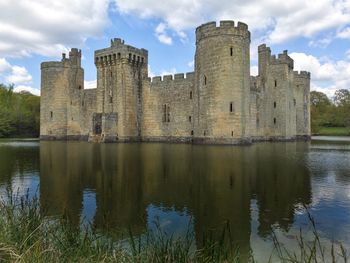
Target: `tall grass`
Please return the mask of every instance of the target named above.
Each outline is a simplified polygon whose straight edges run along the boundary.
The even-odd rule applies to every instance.
[[[151,263],[170,262],[198,263],[211,262],[255,262],[253,256],[246,258],[240,257],[239,249],[233,245],[229,222],[224,226],[219,234],[221,238],[217,239],[218,231],[204,233],[200,242],[195,240],[194,233],[190,231],[183,237],[176,237],[164,232],[157,221],[155,231],[149,231],[145,234],[136,237],[130,229],[126,239],[120,241],[116,241],[101,234],[91,226],[72,226],[66,218],[57,218],[45,217],[37,197],[31,198],[27,195],[23,197],[12,193],[9,189],[7,197],[0,201],[0,262],[123,262]],[[348,253],[340,244],[340,255],[333,245],[329,257],[326,255],[327,251],[322,246],[316,230],[316,226],[310,215],[310,221],[313,225],[314,242],[305,242],[302,232],[298,240],[299,250],[291,252],[277,240],[276,235],[272,235],[275,246],[275,253],[278,262],[348,262]]]

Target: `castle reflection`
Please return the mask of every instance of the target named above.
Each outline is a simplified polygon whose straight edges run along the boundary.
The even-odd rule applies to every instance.
[[[40,142],[40,200],[48,215],[59,215],[66,214],[74,224],[79,224],[84,216],[88,217],[96,228],[102,231],[131,228],[135,234],[141,234],[152,227],[153,216],[176,229],[187,227],[190,221],[198,242],[202,238],[202,233],[221,226],[228,220],[235,244],[239,246],[243,255],[250,251],[251,213],[251,201],[255,200],[259,210],[259,222],[258,233],[262,238],[270,235],[272,226],[277,224],[287,231],[294,220],[295,207],[311,203],[311,189],[309,172],[304,162],[307,151],[308,143],[263,143],[245,147],[210,146],[166,144],[93,144],[78,142]],[[86,192],[95,193],[89,198],[84,197]],[[84,215],[83,211],[90,211],[90,215]]]

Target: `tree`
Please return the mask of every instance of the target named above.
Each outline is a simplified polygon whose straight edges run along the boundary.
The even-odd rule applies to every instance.
[[[339,107],[345,107],[349,105],[350,105],[350,91],[346,89],[338,89],[340,90],[336,90],[336,91],[333,98],[334,104]]]

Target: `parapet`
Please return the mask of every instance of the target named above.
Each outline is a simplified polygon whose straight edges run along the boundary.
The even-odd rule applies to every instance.
[[[294,67],[294,62],[292,58],[288,55],[288,51],[286,50],[284,50],[283,53],[278,54],[278,56],[274,55],[270,56],[269,63],[269,64],[273,65],[282,64],[287,64],[290,70],[291,68],[291,71]]]
[[[309,79],[311,78],[311,73],[306,71],[299,71],[301,72],[297,71],[293,71],[295,77]]]
[[[190,80],[190,81],[194,80],[194,72],[190,72],[186,73],[186,75],[183,73],[175,74],[174,76],[172,75],[156,76],[151,79],[151,82],[154,83],[169,83],[173,81],[183,81]]]
[[[218,25],[217,27],[216,22],[210,22],[202,25],[196,28],[196,40],[197,42],[205,38],[215,36],[226,35],[230,35],[237,36],[250,39],[250,32],[249,32],[247,24],[240,22],[238,22],[236,27],[234,21],[228,20],[224,20],[226,21],[220,21],[219,27]]]
[[[123,60],[137,66],[148,65],[148,51],[142,48],[140,49],[125,44],[124,40],[119,38],[115,38],[111,40],[111,47],[102,49],[95,51],[95,63],[97,67],[102,66],[111,65]]]
[[[62,57],[61,61],[56,61],[42,62],[41,65],[41,69],[48,68],[61,68],[75,66],[79,66],[80,68],[81,54],[81,50],[76,48],[72,48],[69,52],[69,56],[67,59],[66,54],[67,53],[62,53]]]

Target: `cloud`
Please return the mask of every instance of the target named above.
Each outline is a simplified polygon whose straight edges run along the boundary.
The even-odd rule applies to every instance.
[[[11,74],[6,77],[6,82],[16,84],[28,84],[32,82],[32,77],[28,72],[26,68],[18,66],[12,66],[11,73]]]
[[[155,33],[159,41],[164,44],[171,45],[172,43],[172,38],[167,35],[166,28],[167,28],[166,24],[162,23],[161,23],[156,27],[155,32]]]
[[[10,71],[11,69],[11,65],[7,62],[5,58],[0,58],[0,74],[6,72]]]
[[[172,68],[169,70],[162,70],[160,74],[161,76],[168,75],[173,75],[177,73],[177,72],[176,68]]]
[[[324,0],[312,1],[296,0],[283,2],[274,0],[223,0],[219,1],[209,0],[179,0],[177,1],[165,0],[161,3],[157,0],[114,0],[117,10],[123,14],[130,14],[135,15],[143,19],[158,19],[170,29],[176,33],[183,36],[185,30],[192,29],[202,23],[211,20],[233,19],[247,23],[252,31],[263,32],[264,38],[271,43],[281,43],[293,38],[302,37],[312,38],[319,33],[332,29],[339,29],[350,23],[350,6],[349,1],[337,0]]]
[[[19,57],[28,56],[32,54],[38,54],[46,56],[56,56],[63,51],[67,51],[68,47],[77,46],[82,46],[87,38],[102,35],[104,27],[108,22],[108,0],[77,0],[73,1],[67,0],[55,0],[51,1],[35,0],[28,1],[24,0],[13,1],[11,0],[2,0],[0,3],[0,56],[15,56]]]
[[[40,90],[32,87],[30,86],[22,85],[18,85],[20,86],[16,86],[15,85],[14,92],[18,92],[18,93],[23,91],[30,92],[30,93],[35,95],[40,96]]]
[[[84,89],[92,89],[97,88],[97,80],[86,81],[85,79],[84,84]]]
[[[324,59],[320,59],[314,56],[303,53],[291,53],[290,55],[294,61],[294,66],[295,70],[305,70],[311,72],[311,89],[321,91],[325,93],[329,96],[333,96],[335,91],[339,89],[350,89],[350,61],[346,60],[340,60],[336,61]]]
[[[15,84],[14,92],[26,91],[31,92],[31,93],[36,95],[40,95],[40,90],[32,87],[29,85],[32,84],[32,77],[29,73],[25,67],[20,66],[16,65],[12,65],[4,58],[0,58],[0,82],[4,82],[6,84]]]
[[[258,74],[258,66],[251,66],[250,71],[250,75],[253,76],[257,76]]]

